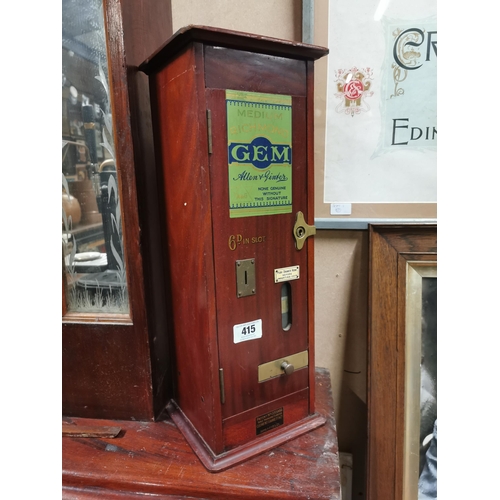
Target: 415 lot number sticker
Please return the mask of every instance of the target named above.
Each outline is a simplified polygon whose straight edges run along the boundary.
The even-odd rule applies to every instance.
[[[262,320],[258,319],[253,321],[233,326],[233,337],[234,343],[238,343],[259,338],[263,337],[262,336]]]

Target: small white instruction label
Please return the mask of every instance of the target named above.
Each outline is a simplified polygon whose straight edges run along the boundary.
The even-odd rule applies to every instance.
[[[275,283],[279,283],[279,282],[295,280],[300,278],[300,266],[296,265],[298,266],[293,266],[282,268],[275,269]]]
[[[233,326],[233,339],[235,344],[246,341],[256,339],[262,337],[262,320],[258,319],[253,321]]]
[[[350,203],[332,203],[330,209],[330,214],[333,215],[351,215],[352,211],[352,204]]]

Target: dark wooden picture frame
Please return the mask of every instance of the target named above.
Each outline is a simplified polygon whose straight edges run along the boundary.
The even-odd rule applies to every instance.
[[[368,372],[368,450],[367,473],[367,500],[411,500],[411,495],[407,493],[409,482],[416,480],[408,477],[408,441],[405,437],[410,406],[414,406],[406,379],[410,361],[405,353],[406,345],[411,341],[409,316],[415,316],[411,309],[408,272],[414,267],[437,266],[437,224],[375,224],[369,226],[370,250],[369,291]]]

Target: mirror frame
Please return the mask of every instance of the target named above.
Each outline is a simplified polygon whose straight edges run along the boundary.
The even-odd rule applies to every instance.
[[[148,420],[159,418],[172,393],[172,366],[167,312],[164,305],[169,297],[164,278],[164,262],[161,243],[162,236],[156,188],[156,170],[152,140],[149,96],[146,75],[141,76],[136,67],[172,33],[170,2],[143,1],[103,0],[104,20],[107,42],[109,84],[112,88],[111,99],[116,158],[120,170],[118,187],[122,211],[124,251],[130,306],[130,314],[63,313],[62,322],[62,412],[65,417]]]
[[[410,390],[406,385],[406,370],[408,361],[405,354],[405,344],[410,341],[410,329],[412,311],[408,311],[408,270],[416,266],[437,266],[437,224],[371,224],[369,228],[369,311],[368,346],[368,387],[367,392],[368,420],[367,479],[367,500],[410,500],[403,490],[412,481],[407,475],[405,480],[405,466],[409,465],[404,453],[410,448],[405,446],[405,432],[408,410],[405,406],[405,400]]]
[[[130,123],[124,123],[123,117],[128,118],[128,102],[122,103],[118,97],[126,96],[126,88],[123,81],[123,68],[119,67],[118,57],[122,57],[123,49],[109,33],[110,18],[116,20],[120,14],[116,9],[112,0],[100,0],[102,5],[102,26],[105,45],[102,51],[106,53],[106,72],[99,73],[100,80],[108,95],[110,117],[112,124],[112,136],[108,133],[106,137],[115,153],[112,159],[116,167],[116,197],[118,201],[118,215],[120,228],[122,271],[125,276],[125,289],[128,303],[126,311],[115,311],[111,312],[95,310],[90,312],[69,308],[68,293],[68,273],[63,260],[62,267],[62,324],[114,324],[131,325],[133,321],[132,299],[134,292],[131,288],[132,275],[136,273],[129,262],[131,257],[140,252],[139,247],[134,244],[133,238],[127,238],[127,228],[132,229],[132,234],[139,229],[136,220],[137,202],[135,189],[131,190],[129,186],[135,188],[136,182],[133,170],[134,166],[133,157],[129,148],[124,148],[121,136],[130,137],[130,143],[132,134]]]

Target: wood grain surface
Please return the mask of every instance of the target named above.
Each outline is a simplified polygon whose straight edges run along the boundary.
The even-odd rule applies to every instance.
[[[64,438],[62,444],[63,482],[63,500],[111,499],[124,500],[145,498],[166,499],[268,499],[277,500],[281,499],[340,500],[340,479],[337,434],[334,414],[329,371],[317,367],[316,374],[317,410],[328,419],[325,425],[231,469],[215,474],[207,471],[190,448],[180,432],[169,419],[157,422],[139,422],[86,419],[65,419],[66,424],[83,425],[119,426],[123,429],[119,437],[113,439],[95,438]]]

